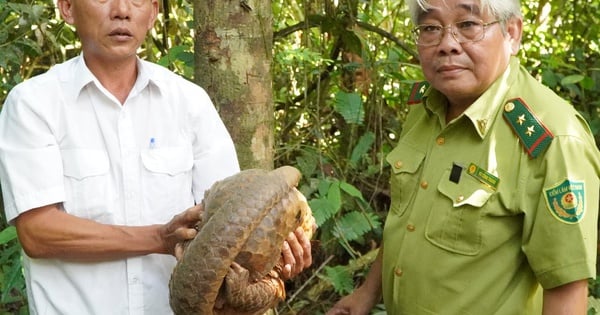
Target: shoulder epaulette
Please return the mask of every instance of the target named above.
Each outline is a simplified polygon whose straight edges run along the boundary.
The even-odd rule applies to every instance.
[[[407,104],[410,105],[417,104],[422,102],[423,96],[430,84],[426,81],[421,81],[413,84],[410,95],[408,99]]]
[[[536,158],[551,143],[554,136],[536,116],[522,99],[516,98],[508,101],[504,106],[503,116],[520,140],[530,158]]]

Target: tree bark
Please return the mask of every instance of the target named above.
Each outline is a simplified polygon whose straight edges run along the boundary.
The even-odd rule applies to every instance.
[[[271,2],[266,0],[194,0],[195,39],[195,82],[204,88],[210,95],[234,141],[242,169],[253,168],[272,169],[274,156],[273,142],[274,126],[271,67],[272,55],[272,40],[273,36]]]

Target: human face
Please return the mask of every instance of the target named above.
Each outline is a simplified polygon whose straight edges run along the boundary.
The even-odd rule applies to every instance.
[[[158,0],[58,0],[57,3],[62,16],[66,22],[75,26],[82,43],[82,47],[86,60],[92,58],[96,60],[111,61],[134,58],[148,31],[154,25],[158,12]]]
[[[451,28],[445,28],[440,44],[429,46],[417,46],[424,75],[431,85],[442,93],[448,98],[450,105],[462,112],[484,93],[487,89],[505,70],[509,63],[510,56],[517,53],[520,42],[522,21],[516,17],[503,22],[491,24],[484,29],[484,35],[482,39],[474,42],[459,43],[451,33]],[[478,0],[433,0],[429,2],[432,8],[419,17],[419,24],[429,24],[446,26],[467,20],[478,21],[485,23],[495,22],[497,18],[481,10]]]

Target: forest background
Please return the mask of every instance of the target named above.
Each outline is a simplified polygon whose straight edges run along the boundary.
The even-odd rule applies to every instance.
[[[288,297],[276,310],[278,314],[322,314],[342,295],[348,294],[361,282],[376,254],[389,201],[388,180],[389,167],[384,158],[397,141],[407,110],[406,102],[412,83],[423,79],[411,33],[411,25],[404,0],[274,0],[267,3],[271,10],[266,19],[271,25],[263,38],[268,40],[269,69],[273,79],[269,84],[272,108],[273,166],[288,164],[298,167],[304,175],[301,187],[315,213],[319,229],[315,236],[314,263],[312,268],[288,284]],[[600,0],[538,1],[523,0],[524,36],[520,56],[523,64],[537,78],[570,102],[587,119],[598,142],[600,138],[600,15]],[[0,105],[14,85],[78,54],[80,47],[73,29],[58,17],[52,0],[0,0]],[[163,0],[159,20],[140,51],[140,57],[160,64],[202,85],[199,76],[204,69],[196,66],[194,8],[210,0]],[[8,225],[0,212],[0,314],[28,314],[19,245],[14,228]],[[600,284],[590,279],[589,315],[600,313]],[[255,2],[244,0],[222,1],[239,12],[256,12]],[[379,304],[372,314],[385,314],[385,308]],[[228,125],[234,134],[236,125]]]

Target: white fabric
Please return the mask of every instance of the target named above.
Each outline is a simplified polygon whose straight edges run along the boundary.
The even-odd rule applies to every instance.
[[[139,60],[138,80],[123,106],[100,84],[85,65],[83,57],[79,56],[17,86],[10,93],[0,114],[0,175],[7,219],[11,221],[21,213],[33,208],[60,202],[67,213],[103,223],[134,226],[165,223],[178,213],[201,201],[205,190],[215,181],[240,171],[232,141],[207,94],[201,88],[157,65]],[[75,263],[56,260],[32,259],[24,255],[24,265],[31,314],[169,314],[168,295],[168,282],[175,260],[169,255],[152,255],[101,263]]]

